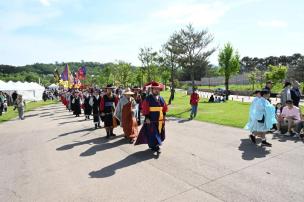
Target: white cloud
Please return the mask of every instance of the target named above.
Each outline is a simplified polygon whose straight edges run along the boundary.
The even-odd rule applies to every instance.
[[[3,12],[2,15],[3,16],[0,20],[0,31],[13,31],[24,27],[37,26],[47,23],[48,20],[54,18],[58,17],[63,14],[60,12],[62,11],[56,10],[48,12],[44,12],[40,11],[36,12],[28,12],[16,10],[17,11],[7,12]]]
[[[280,20],[272,20],[268,21],[260,21],[256,24],[259,24],[257,25],[261,27],[274,28],[284,28],[288,26],[288,23],[286,21]]]
[[[191,23],[196,26],[206,26],[218,23],[219,19],[224,16],[226,12],[230,9],[229,6],[224,4],[220,2],[206,3],[199,3],[194,1],[191,3],[175,4],[163,10],[158,11],[152,14],[152,16],[162,22],[166,21],[169,23],[180,24],[184,24]]]
[[[50,0],[39,0],[42,5],[46,6],[50,6],[51,5]]]

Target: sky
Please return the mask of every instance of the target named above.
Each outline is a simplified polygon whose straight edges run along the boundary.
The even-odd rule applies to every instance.
[[[206,29],[214,36],[214,40],[210,47],[215,47],[219,50],[229,41],[241,56],[258,57],[289,55],[304,52],[304,1],[300,0],[172,0],[48,0],[0,0],[0,64],[23,65],[37,63],[73,62],[88,61],[107,63],[121,60],[132,63],[134,65],[141,65],[138,56],[140,47],[152,47],[155,51],[159,50],[172,34],[191,23],[197,31]],[[212,64],[217,64],[218,51],[209,58]]]

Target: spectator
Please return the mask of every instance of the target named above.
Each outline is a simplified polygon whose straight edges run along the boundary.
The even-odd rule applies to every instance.
[[[24,120],[24,114],[25,102],[22,97],[22,95],[18,95],[16,101],[14,111],[17,107],[18,111],[19,117],[20,120]]]
[[[215,99],[213,94],[212,94],[208,101],[210,103],[214,103]]]
[[[197,94],[197,89],[193,89],[193,93],[191,95],[190,100],[190,104],[192,108],[190,116],[190,120],[196,117],[197,113],[198,103],[200,99],[198,92]]]
[[[18,95],[16,91],[14,91],[12,95],[13,103],[14,105],[17,98]]]
[[[2,114],[4,107],[4,95],[0,90],[0,116],[2,116]]]
[[[304,137],[304,119],[302,114],[302,118],[301,121],[299,121],[296,125],[294,129],[295,132],[295,136],[298,137],[300,137],[303,141]],[[302,134],[301,132],[302,130]]]
[[[269,93],[270,94],[271,94],[271,90],[273,86],[273,82],[270,80],[266,82],[266,85],[264,89],[261,90],[263,91],[267,90]]]
[[[292,85],[291,83],[287,81],[288,82],[285,82],[284,88],[281,93],[281,103],[283,107],[286,105],[286,101],[289,100],[291,100],[291,91]]]
[[[48,96],[45,90],[43,93],[42,100],[43,98],[44,102],[48,99]]]
[[[291,92],[291,98],[293,102],[294,106],[299,107],[299,105],[301,97],[301,93],[299,89],[300,85],[298,81],[294,81],[293,87],[292,88],[290,92]]]
[[[268,101],[271,103],[270,97],[271,97],[271,93],[273,93],[271,91],[273,87],[273,85],[274,83],[270,80],[266,82],[266,86],[261,90],[264,91],[268,91],[270,96],[269,95]]]
[[[278,130],[274,133],[281,134],[281,132],[280,132],[282,127],[286,127],[287,125],[288,131],[283,135],[288,136],[294,136],[293,129],[301,122],[302,118],[301,112],[299,108],[293,105],[293,104],[292,100],[287,100],[286,102],[286,106],[284,107],[283,108],[282,112],[278,119],[279,119],[279,121],[277,127]]]

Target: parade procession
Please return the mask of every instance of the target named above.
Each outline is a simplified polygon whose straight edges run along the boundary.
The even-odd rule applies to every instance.
[[[68,65],[66,65],[61,75],[56,68],[54,72],[54,77],[60,86],[59,90],[59,94],[61,102],[65,107],[67,111],[78,117],[83,113],[85,121],[92,121],[92,126],[95,129],[100,129],[102,128],[106,130],[106,138],[109,139],[117,136],[114,132],[116,127],[123,127],[124,136],[131,145],[148,144],[149,148],[154,152],[160,153],[160,147],[165,139],[165,128],[166,114],[168,107],[164,99],[161,97],[160,92],[164,89],[164,85],[158,82],[154,81],[147,83],[141,88],[135,86],[131,88],[127,87],[123,88],[122,86],[118,88],[110,84],[100,88],[92,86],[84,86],[81,82],[85,83],[86,75],[86,67],[80,67],[73,77]]]
[[[282,1],[270,0],[128,0],[0,0],[0,202],[304,202],[304,0]]]

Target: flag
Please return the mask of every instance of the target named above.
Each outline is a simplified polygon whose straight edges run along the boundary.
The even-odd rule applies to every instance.
[[[60,75],[57,68],[54,70],[54,74],[53,72],[55,82],[58,83],[60,79]]]
[[[68,82],[69,88],[72,88],[74,84],[74,77],[72,73],[71,72],[69,73]]]
[[[65,68],[61,75],[61,79],[64,81],[69,81],[70,72],[68,64],[66,64]]]
[[[87,67],[83,66],[79,68],[77,74],[78,79],[81,80],[85,80],[86,74],[86,68]]]

